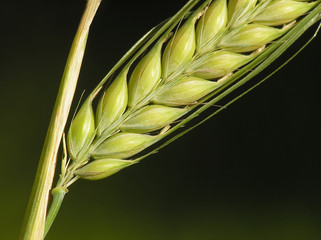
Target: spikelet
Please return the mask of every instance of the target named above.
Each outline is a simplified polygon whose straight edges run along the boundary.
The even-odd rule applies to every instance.
[[[81,151],[83,149],[89,146],[89,145],[95,136],[95,122],[91,99],[89,97],[84,103],[80,109],[76,116],[72,122],[67,136],[67,143],[70,155],[73,160],[76,160],[78,155]]]
[[[196,18],[192,18],[185,23],[173,36],[167,45],[163,54],[162,61],[162,78],[165,79],[180,67],[189,61],[194,55],[196,42],[195,37],[195,29],[194,25],[195,25]]]
[[[148,146],[154,141],[157,136],[153,136],[145,134],[123,132],[115,135],[109,138],[105,141],[96,149],[91,153],[92,157],[96,159],[103,158],[115,158],[124,159],[130,157],[144,149]]]
[[[75,171],[75,175],[87,180],[99,180],[108,177],[125,168],[135,163],[135,161],[128,160],[114,159],[103,159],[99,160],[96,160]]]
[[[290,22],[309,11],[310,9],[316,5],[316,2],[300,2],[292,0],[281,0],[277,1],[272,1],[264,10],[254,17],[253,21],[262,24],[272,26],[277,26],[285,24]]]
[[[246,52],[253,51],[257,49],[262,47],[268,43],[276,39],[286,32],[289,29],[286,27],[281,29],[267,26],[259,24],[252,23],[244,26],[241,29],[231,36],[226,37],[222,39],[222,42],[218,45],[222,48],[230,51],[239,52]]]
[[[235,27],[240,25],[244,23],[249,15],[250,15],[251,11],[255,6],[255,5],[257,2],[257,0],[229,0],[228,3],[228,9],[229,23],[228,23],[231,28],[235,28]]]
[[[227,23],[228,16],[227,13],[227,7],[226,0],[215,0],[209,7],[205,12],[203,16],[200,19],[197,25],[196,31],[196,35],[197,49],[198,49],[215,37],[215,35],[223,29],[224,29]]]
[[[232,72],[247,63],[253,59],[254,55],[246,55],[224,50],[218,50],[220,51],[215,51],[209,54],[208,58],[198,65],[194,66],[195,70],[191,70],[191,73],[195,76],[206,79],[213,79],[222,77]]]
[[[105,92],[102,97],[97,107],[96,116],[97,134],[98,136],[116,120],[122,115],[125,110],[127,106],[128,95],[127,90],[127,75],[128,69],[124,69],[119,75],[112,83]]]
[[[161,52],[162,43],[158,43],[138,64],[134,70],[131,76],[129,83],[129,98],[128,103],[129,107],[133,107],[143,99],[156,87],[160,80],[161,74]]]
[[[159,105],[148,105],[139,110],[135,115],[123,123],[120,127],[121,130],[131,132],[140,133],[144,133],[154,131],[162,128],[170,124],[179,118],[183,115],[188,111],[186,108],[176,108]]]
[[[195,104],[198,100],[211,92],[219,86],[219,83],[217,82],[208,81],[203,79],[192,76],[188,76],[181,80],[174,86],[161,92],[152,99],[152,103],[159,104],[170,106],[182,106],[186,105]]]

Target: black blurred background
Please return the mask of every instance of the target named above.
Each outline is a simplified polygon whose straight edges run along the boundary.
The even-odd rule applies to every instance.
[[[320,90],[321,70],[320,65],[321,41],[318,35],[311,44],[291,62],[267,81],[212,119],[142,162],[107,179],[95,182],[80,181],[72,185],[47,239],[71,239],[156,240],[165,239],[174,240],[211,239],[234,240],[268,240],[272,239],[311,240],[321,239],[320,174],[321,97]],[[46,131],[69,49],[86,1],[18,1],[2,2],[0,18],[1,22],[0,95],[1,111],[0,130],[1,164],[0,225],[1,239],[17,239],[27,203]],[[83,90],[91,91],[123,54],[145,33],[153,26],[174,14],[186,1],[128,1],[104,0],[92,25],[75,99],[74,109]],[[266,71],[251,82],[257,82],[278,66],[314,34],[317,26],[313,26],[300,40],[297,44]]]

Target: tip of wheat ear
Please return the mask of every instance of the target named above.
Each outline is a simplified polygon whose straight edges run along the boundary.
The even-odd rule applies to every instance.
[[[304,14],[315,6],[316,2],[303,2],[291,0],[268,1],[246,0],[227,0],[215,0],[205,9],[201,9],[203,15],[198,19],[199,13],[193,14],[175,30],[166,45],[163,52],[163,41],[157,42],[133,68],[127,66],[115,79],[103,94],[98,104],[95,119],[91,105],[91,100],[86,101],[81,108],[72,123],[68,135],[68,147],[71,158],[81,167],[76,166],[71,174],[77,175],[84,179],[95,180],[107,177],[128,166],[132,165],[135,161],[125,159],[137,154],[160,139],[159,137],[166,131],[168,127],[189,111],[191,106],[230,80],[226,77],[244,66],[261,53],[264,45],[269,44],[279,38],[289,29],[291,21]],[[74,159],[86,159],[82,165]],[[285,28],[282,24],[288,24]],[[85,158],[82,154],[90,157]],[[85,164],[88,160],[92,161]]]

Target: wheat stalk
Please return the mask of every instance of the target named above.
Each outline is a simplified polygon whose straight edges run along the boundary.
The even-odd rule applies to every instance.
[[[47,218],[46,232],[48,231],[69,186],[79,179],[97,180],[110,176],[120,170],[138,162],[148,155],[138,155],[144,150],[175,131],[180,126],[217,101],[228,94],[228,90],[233,91],[232,87],[223,92],[240,77],[247,73],[270,57],[282,42],[284,36],[296,26],[296,20],[316,7],[319,2],[305,2],[289,0],[272,1],[240,0],[217,0],[213,1],[205,1],[193,12],[187,13],[198,1],[190,1],[186,6],[184,11],[177,15],[178,24],[173,23],[169,26],[160,34],[152,32],[150,41],[142,47],[138,46],[137,54],[132,57],[122,69],[117,71],[117,75],[113,80],[110,73],[86,99],[71,124],[64,147],[65,152],[61,167],[61,175],[56,187],[53,191],[54,205]],[[102,92],[96,111],[92,108],[93,102],[107,80],[111,81],[106,90]]]
[[[76,87],[84,53],[90,26],[100,4],[101,0],[88,0],[74,39],[70,51],[60,85],[57,97],[44,143],[37,171],[25,216],[20,237],[20,239],[34,240],[43,239],[46,217],[46,213],[49,200],[49,196],[48,194],[52,186],[55,170],[58,151],[63,133],[68,117],[71,104]]]

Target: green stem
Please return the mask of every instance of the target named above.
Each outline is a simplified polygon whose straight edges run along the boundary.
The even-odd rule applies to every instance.
[[[68,189],[64,187],[56,187],[51,191],[53,197],[52,202],[49,209],[46,220],[44,233],[44,237],[46,236],[54,220],[55,219],[60,208],[65,195],[68,191]]]
[[[55,170],[57,154],[64,129],[69,113],[77,82],[84,53],[88,34],[91,23],[100,4],[101,0],[88,0],[85,10],[76,33],[67,61],[55,104],[46,136],[33,186],[25,216],[20,239],[27,240],[42,240],[44,233],[46,213],[47,209],[49,192],[51,188]]]

